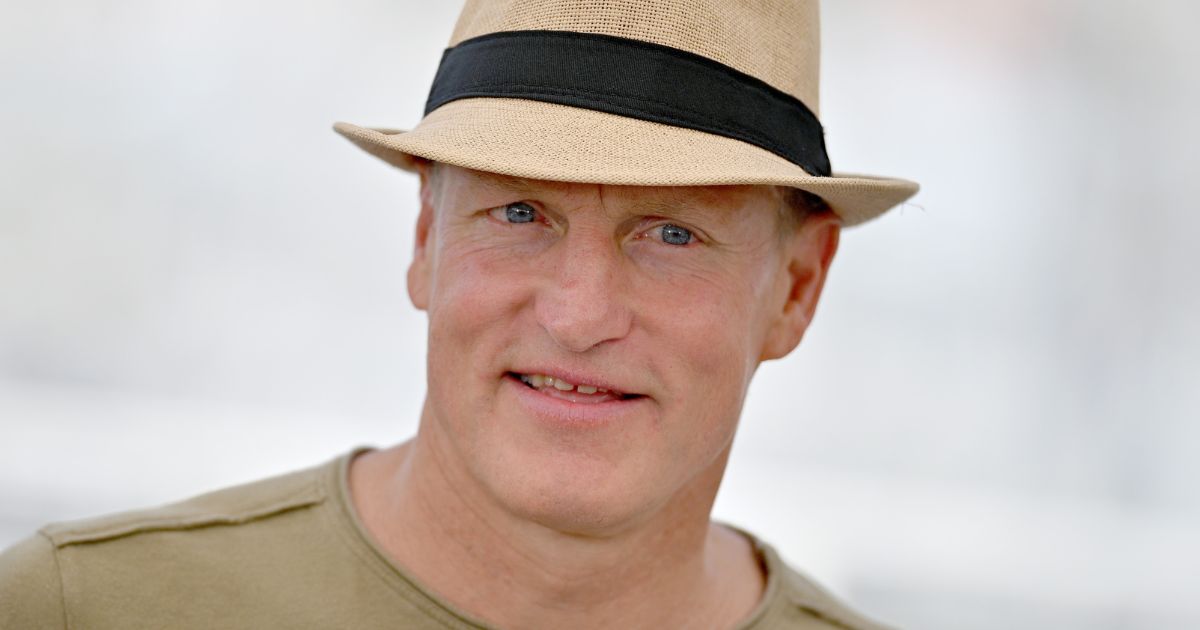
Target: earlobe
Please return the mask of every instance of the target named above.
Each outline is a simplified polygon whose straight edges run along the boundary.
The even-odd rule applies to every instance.
[[[435,199],[433,188],[435,184],[430,177],[430,163],[418,163],[420,181],[420,210],[418,215],[414,239],[413,258],[407,273],[407,286],[410,300],[417,309],[426,310],[428,302],[428,294],[430,281],[429,276],[431,269],[429,263],[429,241],[433,228],[434,203]]]
[[[775,319],[765,337],[761,361],[777,359],[786,356],[798,345],[812,320],[831,264],[838,247],[841,223],[839,218],[831,211],[805,219],[805,223],[786,246],[786,269],[781,280],[779,291],[783,297],[774,301],[777,306]]]

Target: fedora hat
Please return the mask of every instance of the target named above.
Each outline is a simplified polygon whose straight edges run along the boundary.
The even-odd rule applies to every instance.
[[[915,194],[919,185],[905,180],[835,172],[831,169],[818,116],[819,25],[818,0],[467,0],[435,77],[421,122],[410,130],[362,127],[338,121],[333,128],[364,150],[410,172],[421,158],[515,177],[572,182],[633,185],[779,185],[801,189],[822,197],[848,226],[876,217]]]

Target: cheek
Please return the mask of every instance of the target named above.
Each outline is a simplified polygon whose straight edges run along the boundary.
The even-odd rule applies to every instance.
[[[495,325],[502,325],[523,302],[524,282],[528,276],[520,269],[520,262],[512,253],[501,248],[488,248],[475,245],[468,239],[459,239],[455,242],[441,247],[433,274],[429,315],[432,328],[451,327],[461,334],[460,328],[465,327],[477,333],[490,332]],[[475,335],[468,333],[465,338],[458,338],[459,342],[470,342]]]
[[[643,329],[671,395],[665,403],[675,410],[667,428],[683,435],[675,444],[688,452],[679,454],[689,459],[712,456],[723,448],[731,438],[739,417],[747,385],[756,365],[762,338],[760,321],[763,317],[759,284],[738,273],[746,268],[713,274],[680,276],[641,283],[636,296],[646,306],[641,310]]]
[[[528,302],[530,293],[528,279],[510,257],[498,250],[473,247],[469,241],[443,246],[433,272],[428,306],[429,330],[429,361],[430,387],[439,391],[438,399],[456,407],[478,405],[479,401],[470,400],[470,392],[481,394],[484,390],[464,386],[470,382],[496,383],[499,367],[517,336],[523,306]]]
[[[680,368],[687,367],[705,374],[740,375],[748,374],[757,355],[755,345],[761,342],[764,317],[761,272],[758,267],[747,264],[713,270],[685,270],[673,273],[659,273],[638,278],[635,300],[644,305],[639,311],[650,339],[663,340],[654,344],[663,347],[665,360],[676,354]]]

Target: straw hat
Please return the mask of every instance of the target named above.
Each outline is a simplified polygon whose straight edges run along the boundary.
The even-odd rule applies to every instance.
[[[819,23],[817,0],[467,0],[433,83],[423,120],[409,131],[335,123],[334,129],[368,152],[402,169],[415,170],[415,157],[506,175],[557,181],[637,185],[763,184],[796,187],[823,197],[849,226],[871,219],[914,195],[919,185],[905,180],[831,172],[818,117]]]

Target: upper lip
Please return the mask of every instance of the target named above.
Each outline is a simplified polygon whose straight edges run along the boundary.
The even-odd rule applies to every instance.
[[[615,394],[628,396],[637,395],[642,395],[625,386],[608,380],[603,377],[588,373],[559,368],[523,368],[521,369],[513,369],[512,372],[519,375],[540,375],[547,376],[570,383],[577,386],[583,385],[607,390]]]

